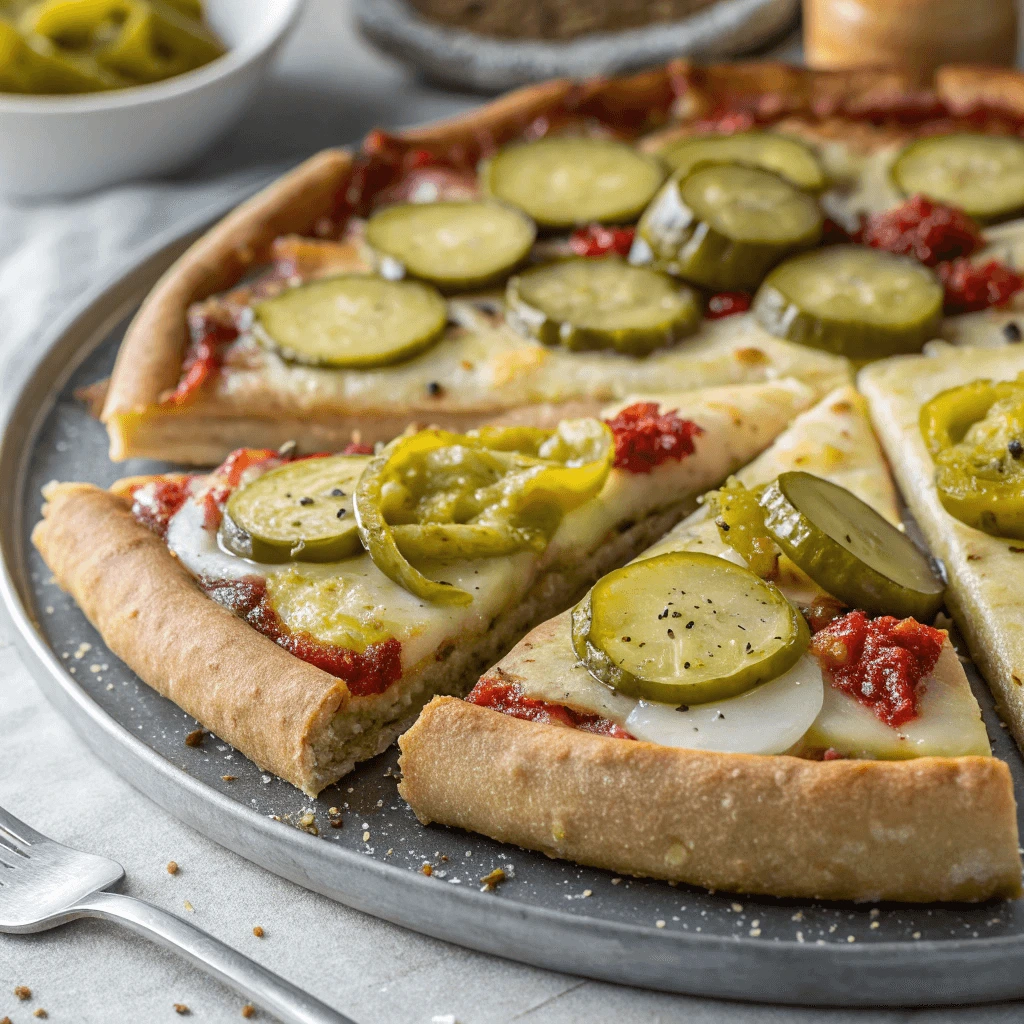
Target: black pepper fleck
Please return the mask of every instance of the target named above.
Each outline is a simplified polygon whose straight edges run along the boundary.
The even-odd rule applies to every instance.
[[[302,497],[299,501],[300,505],[305,506],[309,506],[314,504],[314,499],[311,497],[305,496],[307,497]]]
[[[1022,330],[1016,321],[1011,321],[1004,325],[1002,332],[1006,340],[1012,343],[1016,343],[1022,341]]]
[[[339,508],[335,516],[340,519],[346,515],[347,511],[345,508]]]
[[[1010,441],[1007,446],[1009,454],[1016,460],[1020,460],[1024,455],[1024,444],[1019,440],[1015,438]]]

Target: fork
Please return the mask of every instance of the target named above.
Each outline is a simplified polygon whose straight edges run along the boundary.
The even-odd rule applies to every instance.
[[[134,898],[106,891],[125,876],[121,865],[108,858],[75,850],[39,834],[0,806],[0,932],[23,934],[43,931],[83,917],[112,920],[176,952],[286,1024],[354,1024],[350,1020],[237,951],[171,913]]]

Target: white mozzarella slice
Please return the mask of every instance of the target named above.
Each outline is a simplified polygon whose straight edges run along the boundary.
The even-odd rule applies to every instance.
[[[203,525],[203,509],[196,501],[188,500],[170,520],[166,536],[168,547],[184,566],[197,577],[232,580],[249,575],[264,575],[273,567],[263,566],[223,550],[218,543],[216,531],[207,531]]]
[[[738,697],[683,709],[660,703],[639,701],[624,723],[625,728],[638,739],[681,748],[752,754],[781,754],[793,747],[804,735],[821,711],[824,694],[823,680],[817,661],[810,655],[804,655],[793,668],[781,676]]]
[[[952,645],[947,640],[932,674],[920,684],[919,713],[915,719],[895,729],[877,718],[874,713],[854,698],[829,685],[825,687],[825,700],[820,714],[807,733],[803,746],[807,749],[832,749],[845,756],[885,759],[902,759],[926,756],[944,756],[991,755],[991,749],[979,707]]]

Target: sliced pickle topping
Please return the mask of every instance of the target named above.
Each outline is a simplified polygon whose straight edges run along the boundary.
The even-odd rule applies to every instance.
[[[627,222],[639,216],[665,178],[666,171],[660,160],[643,154],[626,144],[608,140],[582,137],[554,137],[506,146],[481,167],[481,182],[487,193],[524,211],[540,225],[547,228],[567,228],[582,224]]]
[[[788,671],[808,647],[809,632],[803,617],[775,586],[732,562],[703,553],[672,552],[636,561],[603,577],[572,612],[572,639],[577,656],[596,678],[634,698],[686,706],[733,697]]]
[[[856,245],[828,247],[794,257],[772,270],[755,296],[753,312],[768,332],[792,341],[859,360],[875,359],[893,354],[919,351],[923,344],[935,336],[942,313],[943,288],[934,274],[915,260]]]
[[[287,359],[299,363],[340,368],[370,368],[392,364],[415,356],[439,340],[447,323],[447,306],[442,296],[432,285],[416,281],[391,281],[369,275],[346,275],[300,285],[254,306],[254,315],[263,337]]]
[[[337,455],[296,461],[269,471],[247,485],[234,491],[227,502],[220,532],[222,543],[233,553],[264,563],[295,561],[323,562],[341,560],[362,550],[353,510],[353,496],[359,477],[370,460],[366,457]]]
[[[471,593],[429,578],[411,562],[507,556],[523,550],[543,551],[565,513],[599,493],[611,468],[615,448],[610,430],[597,419],[565,420],[553,431],[525,427],[489,428],[463,435],[434,429],[404,436],[391,443],[364,471],[356,491],[355,512],[361,539],[378,569],[409,592],[435,604],[462,605],[472,602]]]
[[[778,572],[780,550],[765,525],[765,513],[759,499],[765,487],[749,489],[735,478],[730,478],[723,487],[709,495],[709,506],[721,539],[743,557],[751,571],[763,579],[774,579]]]
[[[760,168],[777,174],[802,190],[816,192],[823,190],[827,183],[825,174],[813,151],[805,144],[795,139],[775,132],[763,131],[751,131],[725,135],[716,134],[695,136],[677,141],[657,153],[673,170],[688,174],[698,163],[709,161],[717,163],[732,162]]]
[[[508,281],[507,304],[511,321],[522,331],[550,345],[561,344],[572,350],[609,348],[640,357],[696,331],[701,318],[701,303],[695,291],[650,268],[631,266],[615,256],[600,259],[588,258],[570,259],[528,270]]]
[[[847,489],[811,474],[797,471],[784,473],[764,490],[760,502],[765,512],[765,526],[785,554],[820,587],[849,606],[874,615],[891,615],[930,624],[943,602],[944,586],[933,571],[928,558],[899,530]]]
[[[517,210],[493,201],[445,202],[403,204],[386,208],[374,214],[366,225],[366,240],[375,250],[397,261],[408,274],[447,289],[473,289],[501,280],[526,258],[535,239],[536,230],[531,220]]]
[[[902,150],[892,167],[892,178],[899,189],[907,196],[922,194],[935,201],[960,208],[974,218],[985,221],[1000,220],[1024,210],[1024,140],[1017,137],[988,135],[976,132],[933,136],[915,141]]]
[[[754,290],[769,270],[787,256],[815,244],[820,238],[823,220],[816,200],[777,175],[757,168],[728,164],[712,165],[700,164],[688,174],[677,173],[669,180],[641,218],[637,234],[649,248],[657,265],[677,276],[716,291]]]
[[[919,421],[922,433],[936,465],[935,481],[940,500],[947,512],[965,524],[994,536],[1024,540],[1024,381],[999,382],[979,380],[940,393],[922,407]]]

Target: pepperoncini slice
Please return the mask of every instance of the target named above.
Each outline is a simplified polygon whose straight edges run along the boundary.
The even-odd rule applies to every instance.
[[[597,420],[564,421],[555,432],[530,428],[489,428],[463,435],[431,429],[397,439],[367,466],[356,489],[354,507],[361,540],[378,568],[399,585],[425,600],[441,604],[468,604],[472,595],[451,585],[431,580],[411,563],[417,560],[444,560],[506,556],[524,550],[543,551],[565,513],[598,493],[608,476],[615,450],[609,429]]]
[[[940,393],[922,407],[918,423],[936,466],[935,480],[940,500],[947,511],[961,522],[994,536],[1024,540],[1024,379],[1010,382],[979,380]]]
[[[780,550],[765,526],[765,513],[759,502],[763,488],[748,489],[734,477],[730,477],[724,486],[709,496],[710,509],[722,540],[740,554],[754,573],[764,579],[774,579],[778,573]]]
[[[211,29],[203,23],[200,0],[43,0],[23,6],[16,24],[24,49],[20,51],[20,65],[29,72],[16,76],[4,73],[9,43],[0,42],[0,88],[24,92],[55,93],[99,91],[158,81],[193,70],[223,54],[226,49]]]

